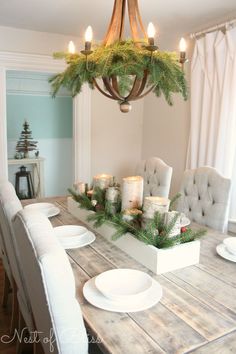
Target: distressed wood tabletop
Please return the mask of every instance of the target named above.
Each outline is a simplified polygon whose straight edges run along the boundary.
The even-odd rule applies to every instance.
[[[115,246],[109,243],[100,235],[96,233],[96,241],[90,245],[82,248],[67,251],[69,256],[76,280],[77,298],[80,304],[86,324],[91,335],[100,342],[99,346],[104,353],[121,354],[144,354],[148,353],[157,354],[162,353],[175,354],[179,353],[212,354],[221,354],[236,353],[236,263],[225,260],[216,254],[216,247],[226,236],[209,228],[207,234],[201,241],[201,255],[199,264],[160,275],[154,274]],[[91,305],[83,297],[82,290],[84,283],[89,279],[107,270],[120,267],[138,269],[146,272],[159,282],[163,289],[163,296],[160,302],[151,309],[135,313],[115,313],[102,310]],[[67,202],[65,196],[40,200],[55,203],[60,209],[60,214],[50,219],[54,227],[69,224],[84,225],[67,211]]]

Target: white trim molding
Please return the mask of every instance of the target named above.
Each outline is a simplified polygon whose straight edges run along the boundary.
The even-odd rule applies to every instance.
[[[4,180],[8,178],[8,172],[7,153],[7,132],[6,111],[6,72],[5,68],[0,66],[0,180]]]
[[[84,85],[83,88],[82,93],[74,98],[73,105],[73,143],[74,177],[74,182],[81,181],[90,183],[91,175],[91,91],[88,85]]]
[[[56,73],[65,69],[66,65],[64,61],[60,60],[54,60],[51,56],[6,52],[0,52],[0,179],[4,179],[8,178],[7,153],[7,123],[6,100],[6,71],[9,70],[30,71],[48,73]],[[91,94],[89,88],[85,86],[82,92],[78,97],[74,98],[73,108],[74,134],[74,168],[73,175],[75,180],[82,179],[86,181],[90,181],[91,148]]]

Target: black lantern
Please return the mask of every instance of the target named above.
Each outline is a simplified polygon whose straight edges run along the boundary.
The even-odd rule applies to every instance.
[[[25,166],[21,166],[20,169],[20,171],[16,173],[16,177],[15,184],[16,193],[19,199],[30,199],[35,198],[35,195],[34,188],[30,171],[27,171]]]

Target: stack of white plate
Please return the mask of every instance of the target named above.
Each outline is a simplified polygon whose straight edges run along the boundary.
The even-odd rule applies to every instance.
[[[222,257],[226,259],[231,261],[236,262],[236,237],[229,237],[225,239],[224,238],[223,243],[219,244],[216,248],[217,253]]]
[[[138,270],[128,269],[114,269],[105,272],[86,282],[83,289],[83,293],[88,302],[99,308],[115,312],[136,312],[145,310],[152,307],[158,302],[159,302],[162,296],[162,288],[158,282],[157,282],[147,274]]]
[[[96,239],[95,235],[86,228],[82,226],[74,225],[63,225],[65,226],[54,227],[54,232],[56,236],[64,248],[65,249],[71,249],[83,247],[88,245],[92,243]]]
[[[24,207],[24,209],[36,211],[38,211],[42,213],[48,217],[49,218],[57,215],[60,213],[60,209],[57,207],[52,203],[48,203],[40,202],[41,203],[36,203],[30,204]]]

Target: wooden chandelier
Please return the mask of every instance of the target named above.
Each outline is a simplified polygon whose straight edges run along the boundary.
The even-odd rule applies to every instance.
[[[128,12],[130,28],[133,41],[140,47],[139,39],[143,38],[147,40],[147,36],[141,17],[138,5],[138,0],[115,0],[111,19],[103,44],[108,46],[118,41],[122,41],[124,32],[124,27],[126,8],[128,6]],[[118,79],[116,76],[108,77],[102,77],[103,85],[104,83],[105,91],[100,87],[96,79],[93,79],[95,87],[105,96],[109,98],[120,102],[120,108],[122,112],[128,112],[131,108],[130,101],[134,101],[142,98],[154,89],[155,85],[152,86],[144,92],[147,83],[148,75],[148,71],[145,70],[141,79],[135,76],[132,87],[128,95],[122,96],[119,90]],[[154,50],[158,48],[154,46],[147,46],[147,49]]]
[[[142,98],[152,91],[158,97],[163,94],[168,104],[172,105],[172,93],[181,93],[184,99],[187,99],[187,86],[184,73],[182,69],[183,65],[186,60],[186,45],[183,37],[180,42],[180,55],[179,60],[175,53],[165,52],[158,50],[154,43],[155,29],[152,23],[149,24],[147,34],[143,25],[138,5],[138,0],[114,0],[113,12],[108,29],[102,44],[95,46],[92,50],[92,29],[90,25],[85,32],[85,47],[80,53],[76,53],[75,46],[72,40],[69,44],[68,51],[61,53],[54,53],[54,57],[60,59],[64,58],[68,65],[65,71],[57,74],[50,79],[53,91],[52,94],[54,97],[62,85],[71,91],[73,97],[81,92],[82,87],[84,83],[88,83],[91,88],[96,88],[107,98],[117,101],[120,105],[121,112],[129,112],[131,108],[130,102],[137,100]],[[126,11],[128,14],[131,37],[129,40],[123,38]]]

